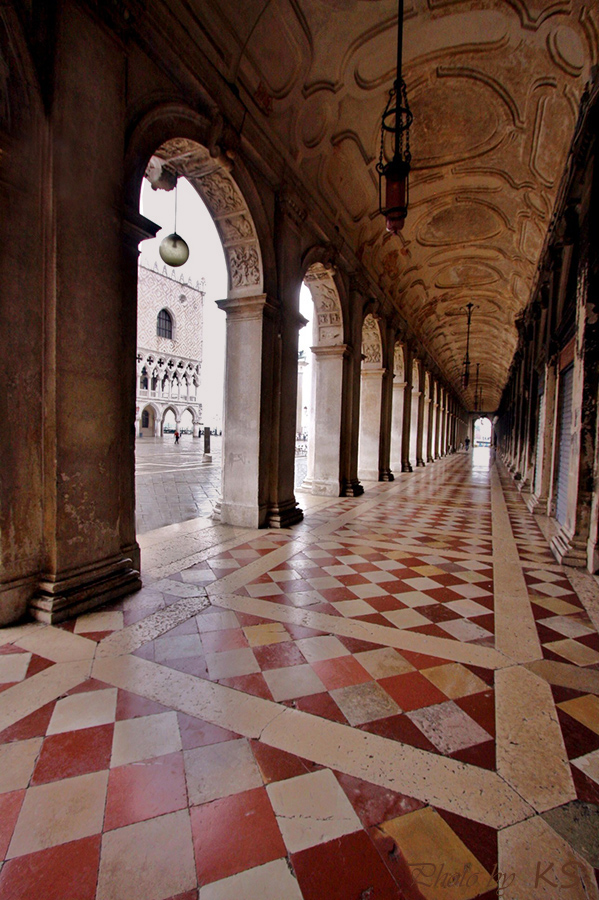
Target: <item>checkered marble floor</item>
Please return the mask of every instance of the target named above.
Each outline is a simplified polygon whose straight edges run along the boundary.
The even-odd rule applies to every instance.
[[[566,873],[576,872],[576,884],[563,896],[599,898],[595,870],[599,869],[599,647],[596,627],[506,473],[486,456],[458,454],[389,484],[370,485],[362,498],[308,499],[305,522],[287,531],[229,531],[178,567],[148,573],[144,589],[121,602],[54,627],[30,623],[0,631],[0,887],[1,900],[44,897],[53,900],[353,900],[558,897]],[[505,544],[515,564],[505,566]],[[497,531],[505,503],[504,532]]]

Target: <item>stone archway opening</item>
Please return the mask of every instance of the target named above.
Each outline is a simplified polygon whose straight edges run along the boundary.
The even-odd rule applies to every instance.
[[[298,404],[296,424],[297,443],[296,472],[306,467],[306,474],[300,489],[314,494],[336,496],[340,493],[340,468],[343,364],[347,349],[344,340],[343,315],[339,295],[334,278],[335,273],[332,267],[316,262],[309,267],[305,275],[300,298],[300,311],[308,322],[298,362]],[[305,462],[302,458],[305,446]]]
[[[473,427],[473,447],[490,447],[492,442],[492,425],[491,421],[488,417],[484,416],[475,420]]]
[[[229,453],[218,454],[213,464],[219,466],[222,458],[221,497],[214,502],[214,515],[234,524],[260,524],[259,471],[260,440],[259,435],[261,393],[260,361],[240,359],[260,343],[244,334],[240,339],[236,332],[255,328],[255,321],[264,304],[262,256],[254,221],[240,187],[233,176],[231,160],[221,154],[213,155],[205,145],[188,137],[174,137],[155,147],[142,178],[140,208],[146,227],[155,221],[165,227],[154,242],[154,258],[147,263],[150,245],[143,243],[137,286],[150,285],[156,298],[146,327],[137,330],[145,345],[137,348],[138,374],[145,367],[144,397],[137,399],[138,417],[147,397],[157,403],[158,434],[164,434],[166,404],[173,408],[177,428],[201,457],[203,446],[198,439],[206,425],[229,443]],[[176,230],[190,246],[190,259],[181,268],[170,269],[160,261],[157,250],[161,239]],[[144,129],[153,134],[160,130],[156,117],[150,116],[139,132],[142,141]],[[165,213],[159,218],[146,198],[160,198]],[[219,274],[211,277],[210,267],[214,258],[219,258]],[[185,225],[185,202],[195,205],[193,213]],[[182,120],[182,132],[190,133],[189,120]],[[174,218],[175,194],[177,198],[177,224]],[[198,120],[198,135],[203,134],[203,124]],[[173,127],[167,115],[163,127]],[[220,342],[220,356],[214,349]]]

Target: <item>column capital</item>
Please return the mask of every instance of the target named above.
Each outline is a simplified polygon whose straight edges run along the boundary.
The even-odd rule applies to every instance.
[[[269,299],[267,294],[260,294],[256,295],[243,297],[231,297],[215,301],[220,310],[226,311],[227,316],[232,316],[249,319],[260,318],[265,315],[275,316],[279,311],[279,306]]]
[[[312,353],[313,353],[318,357],[341,357],[346,358],[351,355],[351,347],[346,344],[337,344],[335,345],[314,346],[310,348]]]

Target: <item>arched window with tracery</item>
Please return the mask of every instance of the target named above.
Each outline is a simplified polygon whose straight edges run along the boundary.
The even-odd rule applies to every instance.
[[[158,314],[157,321],[157,333],[158,337],[162,337],[172,339],[173,333],[173,322],[171,314],[166,309],[162,309]]]

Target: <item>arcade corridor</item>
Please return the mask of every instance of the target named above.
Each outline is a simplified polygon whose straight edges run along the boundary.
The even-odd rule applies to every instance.
[[[305,497],[305,521],[288,530],[252,530],[195,520],[141,538],[146,570],[144,589],[112,605],[53,627],[32,623],[0,630],[0,832],[2,900],[30,900],[43,892],[45,900],[379,900],[599,897],[593,867],[599,867],[599,741],[599,592],[592,575],[558,566],[535,518],[527,510],[512,479],[490,449],[451,455],[392,483],[368,483],[363,497]]]

